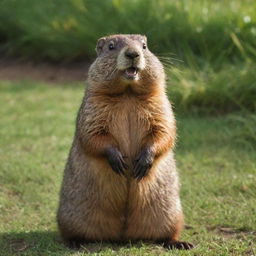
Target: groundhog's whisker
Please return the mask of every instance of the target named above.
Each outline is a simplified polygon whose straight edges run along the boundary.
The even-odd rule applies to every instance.
[[[176,66],[178,61],[181,62],[183,61],[180,60],[175,58],[163,56],[158,56],[158,58],[161,62],[166,70],[171,69],[172,69],[172,67]]]
[[[158,54],[156,55],[163,64],[172,65],[174,65],[176,61],[177,62],[183,62],[183,61],[177,58],[170,56],[175,54],[168,53],[164,54],[163,52],[162,54]]]
[[[168,69],[173,68],[171,67],[175,64],[173,63],[167,62],[160,59],[161,62],[166,69]]]

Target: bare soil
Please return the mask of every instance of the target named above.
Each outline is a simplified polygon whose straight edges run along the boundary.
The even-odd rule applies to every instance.
[[[33,80],[45,82],[50,83],[59,83],[78,82],[82,82],[86,80],[88,70],[90,63],[89,61],[78,62],[74,63],[56,63],[56,64],[44,62],[34,62],[29,60],[27,61],[23,60],[9,59],[0,59],[0,80],[13,80],[11,81],[20,80]]]

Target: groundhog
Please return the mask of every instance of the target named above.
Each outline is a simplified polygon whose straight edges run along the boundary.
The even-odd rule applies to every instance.
[[[141,35],[124,35],[120,34],[104,37],[99,39],[96,47],[97,57],[89,69],[88,76],[88,85],[78,114],[74,139],[64,173],[64,177],[60,197],[60,202],[57,217],[59,229],[62,237],[70,246],[78,246],[83,243],[104,241],[108,242],[143,241],[150,241],[163,244],[166,248],[190,249],[194,246],[187,242],[178,241],[183,225],[183,216],[179,193],[179,181],[174,159],[173,148],[175,143],[176,129],[174,114],[166,94],[165,72],[163,66],[156,56],[148,50],[146,37]]]

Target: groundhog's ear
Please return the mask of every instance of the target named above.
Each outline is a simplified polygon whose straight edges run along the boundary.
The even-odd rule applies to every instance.
[[[96,49],[97,55],[99,55],[105,43],[106,39],[107,38],[104,37],[100,38],[97,42]]]

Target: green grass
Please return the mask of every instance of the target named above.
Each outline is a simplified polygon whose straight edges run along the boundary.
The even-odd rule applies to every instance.
[[[25,82],[0,82],[0,114],[1,118],[0,135],[0,255],[8,256],[15,255],[85,255],[90,252],[97,255],[223,255],[255,255],[256,213],[256,185],[255,130],[255,116],[251,115],[250,122],[246,121],[247,116],[242,113],[236,113],[231,115],[215,116],[185,115],[177,114],[179,133],[179,138],[176,150],[177,162],[180,172],[182,186],[181,195],[186,218],[187,228],[182,235],[182,239],[195,243],[198,247],[190,252],[167,251],[158,246],[142,244],[120,246],[108,244],[91,244],[79,252],[69,250],[61,244],[57,231],[55,217],[61,180],[65,163],[74,132],[75,117],[83,95],[84,85],[50,85],[23,81]]]
[[[38,58],[46,57],[53,60],[70,59],[86,56],[90,57],[94,54],[95,42],[101,36],[113,33],[140,33],[148,35],[151,49],[156,52],[162,53],[169,52],[173,53],[186,62],[190,62],[196,58],[197,63],[205,61],[219,65],[224,60],[233,61],[256,58],[256,3],[252,0],[229,0],[219,1],[201,0],[197,1],[189,0],[150,0],[57,0],[53,1],[49,0],[42,1],[28,0],[1,0],[0,5],[0,33],[2,37],[2,48],[10,53],[14,53],[25,56],[29,55]]]

